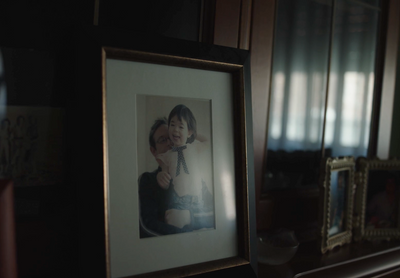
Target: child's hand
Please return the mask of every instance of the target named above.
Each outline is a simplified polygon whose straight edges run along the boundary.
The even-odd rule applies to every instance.
[[[171,178],[171,177],[168,172],[162,171],[157,174],[157,181],[160,187],[164,189],[164,190],[168,189],[170,184]]]

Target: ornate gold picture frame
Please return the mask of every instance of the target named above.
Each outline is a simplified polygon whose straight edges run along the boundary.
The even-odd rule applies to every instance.
[[[352,238],[352,224],[354,187],[354,157],[344,157],[342,158],[327,158],[325,164],[324,170],[321,183],[320,223],[321,229],[321,252],[324,253],[334,248],[351,242]]]
[[[400,239],[400,192],[399,188],[400,182],[400,161],[396,159],[381,160],[377,158],[372,159],[360,158],[357,161],[357,178],[356,182],[357,186],[356,194],[355,215],[354,223],[355,229],[355,234],[354,238],[356,241],[365,240],[385,240]]]

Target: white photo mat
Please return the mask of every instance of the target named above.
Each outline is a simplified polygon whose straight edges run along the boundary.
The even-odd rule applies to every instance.
[[[237,256],[238,252],[238,244],[236,210],[234,156],[233,90],[231,73],[187,68],[112,59],[106,58],[106,92],[105,96],[106,112],[105,122],[107,127],[108,173],[108,222],[111,277],[122,277],[152,272]],[[140,239],[139,230],[139,211],[138,178],[143,170],[147,171],[145,162],[139,160],[149,148],[147,139],[150,126],[145,127],[142,122],[140,109],[137,104],[138,96],[152,96],[186,98],[211,101],[213,178],[215,209],[215,229],[211,230]],[[138,144],[146,145],[146,148],[138,149]]]

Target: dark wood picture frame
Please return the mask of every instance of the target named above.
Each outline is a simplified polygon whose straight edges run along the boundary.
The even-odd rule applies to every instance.
[[[105,112],[106,105],[105,62],[109,57],[115,60],[132,61],[192,69],[199,69],[203,71],[228,73],[232,78],[232,88],[231,107],[233,112],[230,120],[234,127],[232,137],[234,148],[234,161],[226,161],[232,164],[234,176],[230,177],[234,180],[235,211],[237,235],[237,254],[229,257],[143,273],[133,274],[127,277],[148,276],[178,277],[210,275],[214,273],[221,275],[232,273],[242,273],[250,277],[256,275],[256,237],[255,218],[253,160],[250,81],[249,56],[247,51],[174,39],[155,37],[137,37],[133,39],[126,31],[103,29],[96,27],[79,30],[78,65],[78,88],[76,98],[77,102],[72,105],[75,111],[87,111],[89,102],[91,114],[87,114],[88,120],[96,124],[88,126],[80,125],[76,126],[83,135],[91,134],[91,144],[85,148],[77,146],[76,153],[92,159],[94,168],[88,172],[95,174],[94,180],[83,177],[78,181],[79,185],[80,206],[84,215],[81,220],[81,238],[86,244],[80,251],[82,268],[82,273],[92,273],[94,264],[85,262],[84,256],[93,255],[103,267],[97,267],[96,272],[103,277],[111,277],[110,244],[109,217],[113,215],[109,205],[110,200],[108,178],[112,173],[108,173],[107,116]],[[77,172],[86,167],[84,162],[77,162],[74,166]],[[89,220],[85,217],[93,214],[93,218]],[[90,205],[86,202],[89,197],[92,201]],[[88,183],[93,184],[88,187],[82,186]],[[77,139],[75,146],[80,145]],[[216,231],[219,225],[216,221]],[[77,122],[80,116],[76,116]],[[102,175],[98,176],[100,170]]]

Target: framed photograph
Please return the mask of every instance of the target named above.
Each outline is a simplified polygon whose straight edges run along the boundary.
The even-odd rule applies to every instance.
[[[354,167],[355,165],[353,157],[344,157],[342,158],[330,158],[326,159],[325,168],[321,193],[321,201],[322,223],[321,236],[322,240],[321,245],[321,252],[324,253],[334,248],[351,242],[352,238],[353,197],[355,188],[354,181]]]
[[[400,161],[396,159],[381,160],[377,158],[371,159],[359,158],[357,162],[358,172],[359,178],[357,182],[356,200],[356,219],[355,240],[388,240],[400,238],[400,211],[399,200],[400,168]]]
[[[251,241],[250,196],[253,191],[249,159],[251,144],[247,132],[252,129],[248,118],[251,114],[248,67],[247,58],[238,62],[230,62],[229,55],[218,60],[210,56],[202,58],[165,54],[154,52],[112,47],[102,47],[102,110],[104,214],[105,254],[107,278],[147,276],[183,277],[243,267],[251,267],[250,250]],[[217,48],[227,55],[227,49]]]
[[[57,185],[62,183],[65,176],[65,171],[64,167],[65,159],[65,144],[63,124],[65,121],[65,109],[48,107],[8,106],[4,106],[0,105],[0,178],[8,178],[13,180],[13,184],[17,187],[30,186]]]

